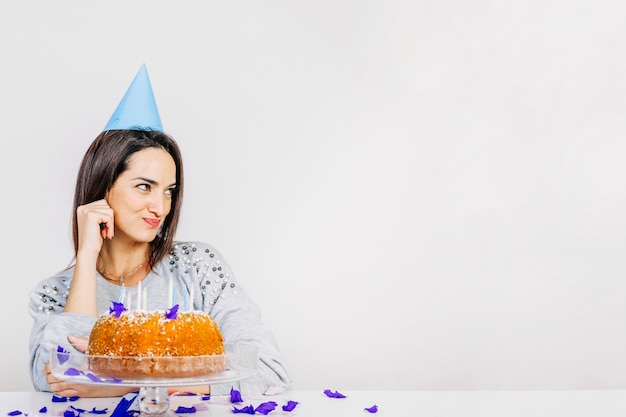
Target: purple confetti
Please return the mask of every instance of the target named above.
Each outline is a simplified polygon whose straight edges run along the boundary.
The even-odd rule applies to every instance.
[[[45,406],[43,407],[39,410],[39,413],[47,413],[47,407]]]
[[[86,375],[91,381],[96,382],[103,382],[102,379],[98,377],[92,373],[87,373]]]
[[[230,402],[233,403],[238,403],[243,402],[241,395],[239,391],[231,387],[230,396]]]
[[[171,308],[172,309],[167,310],[166,314],[166,318],[172,320],[176,320],[179,307],[178,303]]]
[[[12,411],[7,414],[7,415],[11,416],[15,416],[23,414],[22,413],[22,411],[16,410],[14,411]]]
[[[70,367],[64,373],[64,375],[69,376],[77,376],[81,375],[81,371],[78,370],[74,368]]]
[[[203,401],[207,401],[211,399],[211,396],[209,395],[204,395],[206,396],[202,396],[201,399]]]
[[[248,405],[239,409],[235,407],[234,406],[232,412],[236,414],[239,413],[254,414],[255,412],[255,410],[253,406],[252,405]]]
[[[291,401],[291,400],[287,402],[287,404],[282,406],[282,410],[288,412],[290,412],[294,410],[295,408],[299,403],[295,401]]]
[[[70,352],[69,352],[59,345],[57,348],[57,358],[59,362],[60,365],[64,364],[69,358],[69,356]]]
[[[94,407],[89,413],[94,414],[106,414],[108,412],[108,408],[106,408],[99,410]]]
[[[325,395],[330,398],[346,398],[346,396],[337,391],[333,392],[331,390],[327,389],[324,392]]]
[[[368,408],[364,408],[364,410],[370,413],[377,413],[378,411],[378,407],[377,405],[373,405],[373,406]]]
[[[76,401],[81,397],[77,396],[72,396],[67,399],[71,402],[72,402]],[[82,411],[84,411],[83,409]]]
[[[130,415],[128,410],[138,394],[136,393],[132,397],[128,399],[124,397],[120,400],[110,417],[126,417]]]
[[[266,415],[272,411],[276,408],[278,404],[277,403],[273,401],[268,401],[270,402],[265,402],[260,404],[256,407],[255,412],[257,412],[261,414]]]
[[[115,315],[115,317],[119,318],[123,312],[127,310],[124,305],[123,303],[119,303],[114,301],[112,302],[113,306],[109,308],[109,313]]]
[[[80,413],[73,411],[75,410],[70,409],[66,409],[63,414],[64,417],[79,417],[80,415]]]
[[[189,407],[180,406],[173,412],[177,414],[192,413],[196,413],[197,409],[193,406]]]
[[[54,395],[52,397],[52,402],[67,402],[67,398],[65,397],[61,397]]]

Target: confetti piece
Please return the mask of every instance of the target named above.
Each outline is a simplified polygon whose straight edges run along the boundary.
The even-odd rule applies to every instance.
[[[81,375],[81,372],[78,370],[74,368],[70,367],[64,373],[64,375],[71,376],[77,376]]]
[[[69,352],[59,345],[57,348],[57,357],[59,364],[63,364],[69,359],[69,355],[71,353]]]
[[[127,417],[128,415],[128,409],[138,395],[136,392],[131,398],[122,397],[122,398],[117,405],[110,417]]]
[[[114,301],[112,302],[113,306],[109,308],[109,313],[115,315],[115,317],[119,318],[123,312],[127,310],[124,305],[123,303],[119,303]]]
[[[179,307],[178,303],[171,308],[172,309],[167,310],[166,314],[166,318],[172,320],[176,320],[177,318],[177,314]]]
[[[92,381],[95,382],[103,382],[101,378],[98,377],[92,373],[88,373],[84,375]]]
[[[277,407],[277,403],[273,401],[268,401],[270,402],[265,402],[260,404],[256,407],[255,412],[257,412],[261,414],[266,415],[272,411]]]
[[[179,406],[179,407],[173,412],[177,414],[192,413],[196,413],[197,410],[196,409],[194,406],[190,407]]]
[[[230,399],[231,403],[238,403],[243,402],[241,395],[239,391],[233,388],[231,388],[230,395]]]
[[[324,392],[325,395],[330,398],[346,398],[346,396],[342,394],[337,391],[332,392],[331,390],[327,389]]]
[[[294,410],[295,408],[299,403],[295,401],[291,401],[291,400],[287,402],[287,404],[282,406],[282,410],[285,411],[290,412]]]
[[[248,405],[239,409],[235,407],[234,406],[232,412],[237,414],[238,413],[254,414],[255,412],[255,410],[253,406],[252,405]]]
[[[370,413],[377,413],[378,411],[378,406],[376,405],[374,405],[368,408],[364,408],[364,410]]]

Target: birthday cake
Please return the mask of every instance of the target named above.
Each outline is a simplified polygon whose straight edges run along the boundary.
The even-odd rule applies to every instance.
[[[87,351],[90,369],[95,372],[106,374],[113,377],[125,379],[188,377],[204,375],[224,371],[226,367],[225,352],[222,334],[217,324],[209,314],[200,311],[178,312],[178,304],[166,311],[126,310],[122,304],[114,303],[109,313],[99,316],[91,331]]]

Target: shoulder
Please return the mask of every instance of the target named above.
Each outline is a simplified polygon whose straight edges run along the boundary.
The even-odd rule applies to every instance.
[[[199,241],[175,241],[170,251],[170,259],[178,259],[184,257],[190,259],[207,259],[209,260],[222,259],[221,253],[213,246],[207,243]]]
[[[34,286],[32,290],[35,291],[50,293],[55,293],[64,289],[69,289],[72,279],[74,266],[70,268],[63,270],[52,276],[42,280]]]
[[[61,312],[69,294],[69,289],[71,284],[72,278],[73,267],[62,271],[53,276],[43,280],[38,283],[31,289],[30,296],[32,308],[42,312]]]
[[[180,268],[181,264],[182,264],[188,268],[193,266],[206,265],[217,263],[225,263],[225,261],[221,254],[214,246],[204,242],[198,241],[175,241],[171,249],[167,260],[171,266],[176,265]]]
[[[172,246],[170,254],[175,255],[193,255],[204,256],[204,254],[218,253],[217,249],[213,246],[207,243],[198,241],[175,241]]]

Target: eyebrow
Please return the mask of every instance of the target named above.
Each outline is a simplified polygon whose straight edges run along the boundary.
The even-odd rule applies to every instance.
[[[142,177],[137,177],[132,179],[134,181],[138,180],[147,182],[148,183],[152,185],[158,185],[158,182],[154,180],[148,178]],[[174,183],[170,184],[169,187],[177,186],[175,181]]]

